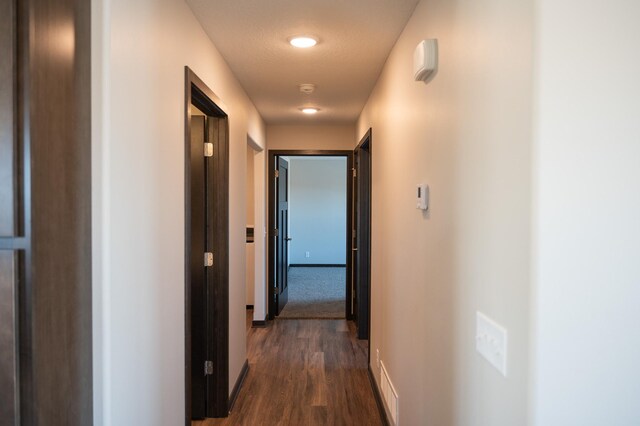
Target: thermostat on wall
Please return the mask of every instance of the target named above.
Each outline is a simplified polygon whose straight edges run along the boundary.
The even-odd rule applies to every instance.
[[[428,185],[424,184],[418,184],[417,187],[417,202],[416,209],[426,210],[428,209],[429,197],[429,189]]]

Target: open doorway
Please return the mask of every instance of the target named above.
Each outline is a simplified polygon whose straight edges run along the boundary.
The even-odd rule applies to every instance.
[[[333,319],[346,318],[346,257],[345,243],[347,236],[347,158],[340,156],[289,156],[279,159],[288,163],[288,193],[287,226],[288,231],[286,253],[288,300],[278,315],[279,318],[300,318]]]
[[[269,151],[269,227],[270,231],[269,258],[269,319],[330,318],[353,318],[351,258],[352,161],[353,151]]]

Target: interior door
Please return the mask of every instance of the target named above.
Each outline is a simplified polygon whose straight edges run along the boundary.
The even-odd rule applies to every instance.
[[[207,378],[205,374],[205,364],[207,352],[207,296],[206,275],[204,257],[206,250],[206,202],[205,159],[203,155],[205,139],[205,116],[197,115],[191,117],[191,181],[190,185],[191,199],[190,219],[191,227],[190,267],[191,279],[191,331],[192,417],[197,419],[206,418],[207,384]]]
[[[275,293],[277,312],[278,316],[288,301],[288,247],[289,243],[288,232],[288,163],[284,158],[277,157],[277,188],[276,195],[277,215],[276,224],[278,232],[276,239],[276,282]]]
[[[354,291],[356,295],[355,312],[358,339],[368,339],[369,333],[370,277],[371,239],[371,167],[370,136],[367,136],[354,153],[355,170],[354,189],[354,243],[353,251],[354,255],[353,266],[355,287]]]
[[[91,139],[90,109],[91,105],[91,17],[89,3],[80,1],[1,0],[0,8],[0,425],[90,425],[93,420],[92,348]],[[71,40],[59,41],[60,33],[71,35]]]
[[[0,52],[3,58],[0,67],[0,130],[0,213],[0,238],[8,242],[13,242],[13,238],[20,235],[16,231],[16,207],[18,197],[16,193],[17,169],[16,137],[14,125],[16,121],[15,112],[15,91],[16,87],[15,64],[16,57],[15,46],[15,19],[14,1],[5,1],[0,4]],[[18,250],[9,249],[9,244],[0,246],[0,418],[0,424],[17,425],[19,417],[19,383],[18,356],[19,352],[18,329],[19,300],[17,295],[21,276],[18,259],[21,254]]]
[[[352,266],[351,269],[351,290],[350,311],[351,317],[357,324],[358,286],[358,258],[357,254],[358,248],[357,238],[358,232],[358,180],[357,173],[359,157],[358,154],[359,149],[355,149],[353,157],[352,182],[352,213],[351,224],[352,230],[351,259]]]

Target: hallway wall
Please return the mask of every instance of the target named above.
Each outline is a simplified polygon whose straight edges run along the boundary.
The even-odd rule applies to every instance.
[[[346,244],[347,174],[346,167],[347,161],[345,157],[322,158],[290,157],[289,166],[289,217],[290,221],[289,234],[294,239],[290,242],[289,251],[290,264],[346,264]],[[304,256],[309,251],[309,258]]]
[[[94,162],[98,165],[94,179],[95,203],[98,209],[94,218],[94,231],[99,234],[94,249],[97,265],[94,292],[99,326],[95,344],[96,386],[102,398],[97,398],[96,425],[175,425],[184,423],[185,392],[184,315],[184,66],[188,65],[219,97],[213,100],[229,115],[230,131],[230,365],[229,384],[231,390],[246,358],[245,277],[245,179],[247,136],[261,147],[265,146],[265,125],[253,105],[186,4],[180,0],[93,0],[94,66]]]
[[[480,0],[475,2],[453,2],[446,0],[425,0],[420,2],[392,51],[358,122],[358,139],[372,126],[372,302],[371,364],[379,381],[376,348],[398,393],[400,424],[526,426],[528,410],[530,255],[533,1]],[[475,311],[483,312],[509,330],[508,373],[506,379],[475,352]],[[412,80],[412,54],[419,40],[437,37],[439,45],[439,71],[428,85]],[[415,188],[420,182],[430,185],[430,209],[425,213],[415,208]]]
[[[279,124],[279,125],[267,125],[267,142],[269,150],[299,150],[312,149],[335,150],[353,150],[353,141],[355,126],[351,124],[321,125],[309,124]]]
[[[534,265],[536,270],[534,301],[535,353],[533,416],[535,425],[628,426],[640,424],[640,334],[637,329],[640,322],[640,121],[640,25],[640,3],[632,1],[570,0],[538,0],[535,73],[537,90],[535,132]]]
[[[247,227],[253,226],[255,235],[255,183],[254,174],[256,153],[248,140],[246,154],[246,180],[245,184],[246,206],[246,221]],[[255,275],[256,271],[255,256],[255,242],[246,243],[246,273],[245,277],[246,287],[246,305],[254,305],[255,297]]]

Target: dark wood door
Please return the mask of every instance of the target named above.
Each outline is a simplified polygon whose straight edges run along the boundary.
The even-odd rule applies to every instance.
[[[93,420],[92,371],[91,135],[90,2],[75,0],[53,2],[42,0],[1,0],[0,5],[0,425],[89,425]],[[59,38],[62,33],[71,37],[72,48],[68,48],[68,37]]]
[[[351,183],[352,189],[352,216],[350,224],[352,228],[352,241],[350,249],[351,262],[352,266],[351,271],[351,293],[350,291],[351,296],[349,308],[350,318],[357,323],[358,290],[357,286],[358,280],[358,258],[357,254],[358,248],[357,236],[358,230],[357,226],[358,210],[358,183],[357,174],[359,158],[359,149],[354,150],[353,160],[352,179]]]
[[[191,357],[192,367],[192,416],[197,419],[206,417],[207,379],[204,366],[207,359],[207,298],[206,273],[203,255],[206,251],[206,235],[205,231],[206,221],[205,159],[203,155],[205,139],[205,116],[192,116],[191,121],[191,178],[190,182],[191,204],[190,214],[191,232],[190,262],[191,290],[191,319],[192,329],[191,333],[192,345]]]
[[[229,410],[229,330],[229,285],[228,281],[229,259],[228,248],[229,244],[228,160],[228,139],[227,118],[208,116],[206,122],[206,142],[213,145],[213,156],[205,161],[206,201],[206,252],[212,255],[213,263],[206,268],[207,330],[207,359],[210,363],[207,368],[207,417],[227,417]]]
[[[17,198],[16,190],[17,176],[17,155],[16,148],[17,136],[15,131],[16,113],[14,106],[16,99],[16,80],[15,69],[17,56],[15,47],[16,33],[15,5],[13,1],[1,1],[0,6],[0,54],[3,59],[0,63],[0,234],[6,246],[17,236],[16,216]],[[18,423],[18,397],[19,393],[18,366],[18,304],[17,292],[19,279],[18,258],[20,251],[0,246],[0,401],[0,424],[14,425]]]
[[[222,195],[218,186],[217,166],[213,156],[204,156],[205,144],[219,148],[226,129],[224,121],[218,117],[191,116],[191,183],[190,188],[191,200],[190,219],[191,229],[190,266],[191,288],[191,348],[192,418],[221,417],[227,414],[228,381],[216,376],[215,372],[222,370],[227,374],[226,358],[218,353],[227,346],[222,340],[226,339],[226,333],[220,332],[226,322],[221,317],[219,302],[222,295],[219,287],[224,278],[222,273],[225,266],[220,254],[226,249],[219,244],[225,239],[220,225],[222,212],[219,211],[221,204],[219,199]]]
[[[276,298],[277,314],[278,316],[288,301],[288,247],[289,243],[288,232],[288,162],[282,158],[278,158],[277,173],[277,224],[278,234],[276,238]]]
[[[354,316],[356,321],[358,338],[363,339],[369,339],[370,293],[371,225],[371,172],[370,131],[354,151],[354,217],[353,221],[354,227],[353,270],[355,299],[354,304],[355,311]]]

